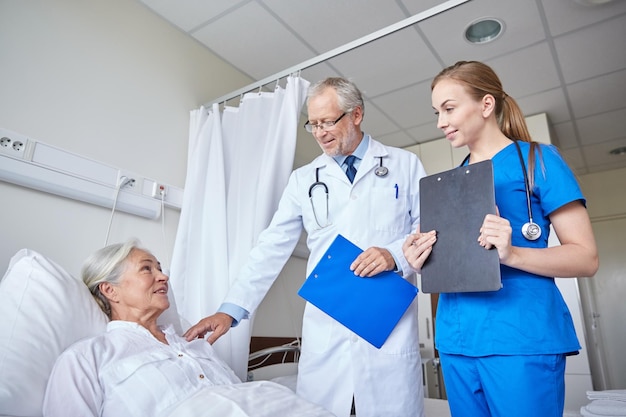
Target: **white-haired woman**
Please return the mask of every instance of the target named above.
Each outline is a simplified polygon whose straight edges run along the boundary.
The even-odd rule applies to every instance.
[[[229,367],[217,357],[211,345],[202,340],[188,342],[174,332],[173,326],[159,327],[156,319],[169,307],[168,292],[168,276],[163,273],[159,262],[150,252],[140,247],[135,240],[122,244],[111,245],[97,251],[86,260],[82,272],[83,280],[102,309],[110,319],[105,333],[76,343],[65,351],[58,359],[50,377],[44,402],[44,416],[156,416],[206,386],[241,383]]]

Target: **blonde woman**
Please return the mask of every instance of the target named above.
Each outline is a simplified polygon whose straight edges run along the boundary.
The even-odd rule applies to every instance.
[[[470,152],[463,164],[471,164],[490,159],[493,164],[498,215],[487,215],[478,233],[478,241],[484,248],[498,250],[503,288],[493,292],[440,294],[436,319],[436,345],[441,357],[446,390],[453,416],[546,417],[562,417],[564,402],[564,376],[566,355],[577,354],[580,347],[569,311],[552,277],[589,277],[596,273],[598,266],[597,250],[583,195],[574,176],[554,146],[537,144],[531,140],[523,115],[515,100],[506,94],[497,75],[490,67],[480,62],[462,61],[443,70],[432,81],[432,104],[438,117],[438,124],[453,147],[467,146]],[[404,255],[414,268],[420,268],[436,241],[434,231],[412,234],[404,243]],[[562,245],[547,247],[551,224]]]

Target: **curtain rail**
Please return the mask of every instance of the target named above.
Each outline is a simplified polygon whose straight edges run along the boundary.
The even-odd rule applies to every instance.
[[[365,36],[313,58],[291,67],[273,75],[265,78],[233,92],[212,101],[205,103],[204,107],[209,108],[215,103],[220,104],[254,90],[270,83],[337,56],[402,29],[465,3],[471,0],[449,0],[422,12]]]

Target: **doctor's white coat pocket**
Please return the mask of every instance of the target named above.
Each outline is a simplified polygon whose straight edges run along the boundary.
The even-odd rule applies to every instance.
[[[399,187],[375,187],[370,190],[369,194],[370,204],[369,223],[374,230],[394,234],[402,234],[411,229],[411,224],[410,211],[406,191]]]

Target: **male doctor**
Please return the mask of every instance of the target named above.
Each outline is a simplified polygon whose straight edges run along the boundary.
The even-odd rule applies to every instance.
[[[292,253],[304,228],[308,234],[307,244],[311,252],[307,266],[307,277],[337,235],[341,234],[361,248],[368,248],[353,261],[351,269],[365,280],[383,271],[395,271],[415,285],[416,275],[403,256],[402,245],[406,235],[415,231],[419,221],[419,179],[426,175],[422,164],[415,154],[383,145],[361,131],[364,112],[364,105],[361,93],[354,83],[342,78],[329,78],[310,86],[307,99],[308,121],[304,127],[314,136],[324,153],[311,162],[292,173],[270,225],[259,236],[258,241],[217,313],[201,320],[184,334],[188,340],[213,332],[207,339],[212,343],[256,309]],[[311,304],[306,304],[303,320],[302,346],[297,381],[297,394],[324,407],[339,417],[350,417],[353,400],[358,417],[424,416],[421,362],[419,348],[416,298],[382,347],[378,349]]]

